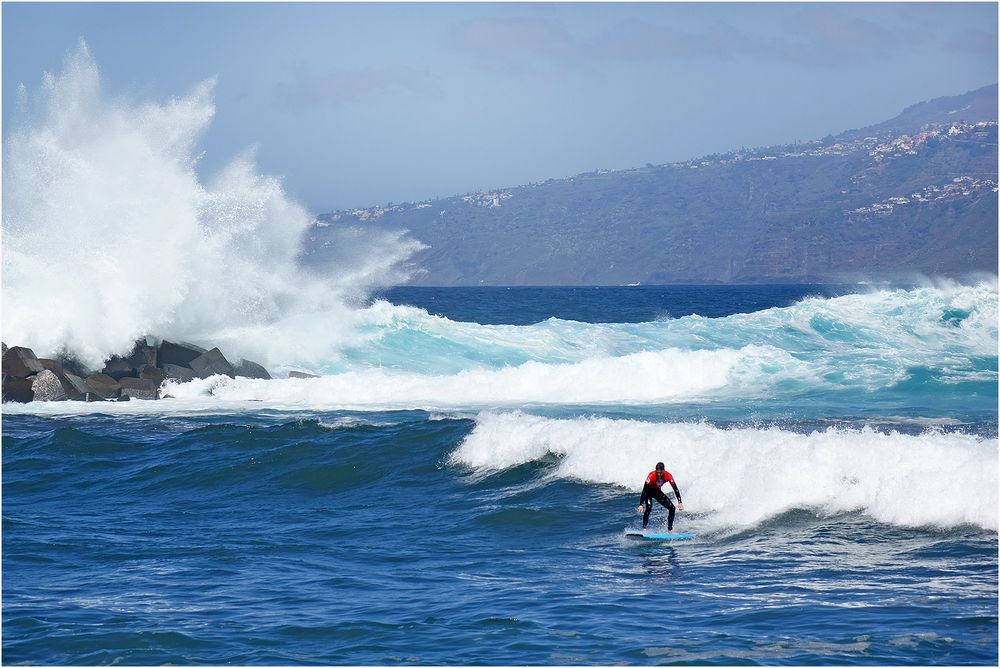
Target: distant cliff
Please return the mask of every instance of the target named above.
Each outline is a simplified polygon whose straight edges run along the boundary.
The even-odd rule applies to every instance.
[[[825,281],[903,277],[915,274],[954,276],[976,271],[996,272],[998,247],[997,85],[960,95],[914,105],[887,122],[804,144],[741,150],[688,161],[621,171],[600,170],[566,178],[431,201],[335,212],[320,216],[308,242],[306,261],[319,266],[331,259],[330,234],[345,226],[395,231],[404,229],[428,246],[416,259],[424,271],[412,283],[428,285],[518,285]]]

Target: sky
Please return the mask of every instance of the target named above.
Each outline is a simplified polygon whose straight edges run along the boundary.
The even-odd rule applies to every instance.
[[[57,72],[82,38],[99,66],[105,93],[161,103],[188,93],[204,80],[215,78],[216,115],[203,140],[198,170],[207,177],[244,151],[253,149],[261,172],[281,177],[287,191],[312,212],[422,200],[564,177],[596,169],[624,169],[683,160],[734,149],[811,140],[890,119],[910,104],[998,82],[998,6],[996,2],[896,3],[319,3],[80,3],[2,2],[3,138],[17,128],[12,113],[19,83],[37,91],[45,71]]]

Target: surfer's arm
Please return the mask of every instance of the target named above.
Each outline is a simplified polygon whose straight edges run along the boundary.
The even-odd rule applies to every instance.
[[[649,494],[649,485],[644,483],[640,499],[639,509],[638,507],[639,512],[642,512],[644,507],[647,502],[651,497]]]
[[[677,500],[679,509],[683,509],[683,504],[680,492],[678,487],[673,479],[671,479],[670,482]]]

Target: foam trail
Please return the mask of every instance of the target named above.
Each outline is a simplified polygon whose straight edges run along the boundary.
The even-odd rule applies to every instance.
[[[782,350],[748,347],[742,350],[686,351],[672,349],[607,358],[591,358],[572,364],[544,364],[531,361],[515,367],[467,369],[453,375],[421,374],[383,369],[370,369],[317,378],[256,381],[218,377],[167,386],[166,391],[172,397],[188,401],[207,400],[266,402],[269,407],[331,407],[363,409],[412,408],[429,409],[533,404],[586,405],[614,402],[637,404],[660,404],[712,395],[721,391],[764,392],[767,386],[757,387],[760,378],[771,378],[760,371],[765,366],[781,367],[791,377],[797,367]]]
[[[480,414],[475,429],[451,455],[451,462],[489,473],[537,460],[551,453],[561,457],[553,476],[640,490],[642,480],[656,461],[664,461],[682,490],[687,512],[705,514],[704,527],[749,527],[793,509],[811,509],[824,514],[861,511],[879,521],[904,526],[952,527],[969,524],[996,531],[998,524],[998,442],[959,433],[926,432],[919,436],[837,428],[802,435],[780,429],[722,428],[700,423],[659,423],[601,418],[549,419],[517,412]]]
[[[219,344],[232,356],[252,356],[265,363],[317,364],[334,356],[351,324],[345,298],[386,281],[399,281],[405,261],[420,245],[406,238],[382,239],[365,262],[323,278],[305,273],[297,263],[300,240],[312,221],[310,214],[285,194],[278,179],[257,174],[251,155],[239,156],[205,184],[196,174],[197,146],[214,115],[213,80],[198,85],[187,95],[164,104],[112,100],[102,93],[98,68],[83,42],[58,75],[46,74],[38,96],[23,95],[23,120],[5,146],[3,231],[4,309],[3,334],[5,342],[29,345],[42,355],[68,350],[94,366],[111,354],[127,352],[137,337],[148,334]],[[298,331],[294,342],[275,333]],[[356,252],[369,253],[362,242]]]

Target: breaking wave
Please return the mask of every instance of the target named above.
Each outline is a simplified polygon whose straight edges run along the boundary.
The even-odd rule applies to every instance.
[[[930,431],[917,435],[835,427],[806,434],[776,428],[722,428],[702,423],[660,423],[602,418],[552,419],[514,412],[480,414],[473,431],[451,455],[450,462],[487,474],[556,455],[558,462],[550,476],[639,490],[641,482],[656,461],[664,461],[680,486],[686,509],[700,530],[753,526],[797,508],[824,514],[863,512],[878,521],[895,525],[953,527],[968,524],[995,531],[998,524],[998,442],[965,434]]]
[[[764,399],[810,395],[820,398],[841,395],[863,403],[874,393],[890,389],[907,396],[942,402],[942,390],[959,386],[981,398],[996,395],[997,365],[996,288],[984,285],[923,288],[802,301],[789,307],[713,319],[696,316],[638,324],[593,324],[551,319],[529,326],[484,325],[456,322],[413,308],[380,302],[354,312],[355,329],[346,335],[336,357],[311,370],[326,374],[319,378],[264,381],[216,378],[171,387],[173,398],[271,402],[277,405],[360,408],[485,408],[530,405],[669,404],[677,402]]]

